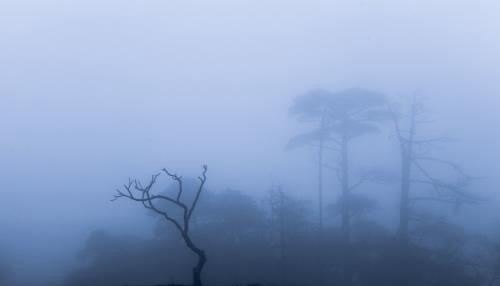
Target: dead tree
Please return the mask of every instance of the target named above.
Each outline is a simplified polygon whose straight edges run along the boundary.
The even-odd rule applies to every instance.
[[[165,169],[158,173],[151,176],[149,183],[144,186],[140,181],[129,179],[128,183],[123,186],[123,190],[118,189],[117,193],[112,201],[122,198],[127,198],[134,201],[139,202],[147,209],[152,211],[161,216],[168,222],[174,225],[179,232],[186,245],[198,258],[197,263],[192,271],[192,286],[202,286],[201,274],[207,259],[205,251],[198,247],[193,241],[190,235],[190,224],[193,213],[195,210],[206,181],[207,166],[204,164],[202,174],[198,177],[199,185],[193,201],[189,204],[182,201],[183,191],[183,181],[182,177],[172,173]],[[176,196],[172,197],[167,195],[153,194],[150,192],[161,174],[164,174],[176,182],[178,186]],[[182,218],[176,218],[170,215],[168,211],[158,208],[156,202],[161,202],[169,204],[173,207],[180,209],[182,214]]]
[[[429,151],[433,145],[448,141],[447,138],[422,138],[419,134],[419,124],[425,122],[420,119],[423,113],[423,108],[420,99],[414,96],[407,115],[408,128],[404,130],[401,123],[402,117],[391,107],[389,107],[395,131],[399,146],[401,166],[400,181],[400,209],[399,236],[400,242],[403,247],[407,246],[409,242],[409,224],[415,218],[415,214],[412,210],[413,205],[419,202],[435,202],[452,204],[458,206],[464,203],[471,203],[479,201],[465,190],[473,178],[467,175],[457,163],[433,156]],[[456,179],[452,181],[436,177],[431,170],[431,164],[440,166],[449,170],[455,175]],[[414,194],[411,189],[417,186],[422,187],[427,187],[428,191],[424,193]]]

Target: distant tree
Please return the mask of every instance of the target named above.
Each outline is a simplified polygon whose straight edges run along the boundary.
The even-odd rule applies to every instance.
[[[296,98],[294,103],[290,109],[290,113],[301,121],[312,122],[316,125],[313,130],[300,134],[294,137],[289,141],[288,148],[295,148],[300,146],[317,144],[318,160],[317,173],[318,195],[319,228],[321,233],[323,229],[323,192],[324,160],[325,149],[328,148],[329,133],[326,122],[327,122],[328,109],[327,102],[324,100],[329,96],[329,92],[325,90],[313,90],[302,95]]]
[[[385,96],[379,93],[368,90],[356,88],[352,88],[331,94],[327,100],[329,108],[328,116],[329,120],[328,124],[328,128],[334,137],[334,141],[337,145],[340,155],[339,167],[337,169],[338,175],[341,185],[342,194],[340,199],[341,203],[341,215],[343,236],[346,242],[350,242],[352,209],[350,207],[351,204],[345,202],[354,201],[349,199],[351,192],[362,184],[366,180],[363,176],[355,183],[351,183],[350,172],[352,162],[350,159],[350,145],[352,140],[371,133],[375,133],[379,131],[378,121],[386,119],[387,115],[384,109],[386,103]]]
[[[202,204],[196,214],[193,222],[196,227],[196,232],[198,230],[207,232],[211,230],[215,234],[217,239],[221,241],[221,235],[227,235],[227,240],[223,243],[237,243],[241,241],[245,241],[256,236],[260,236],[266,222],[265,215],[262,210],[253,197],[240,191],[232,189],[227,189],[219,192],[209,192],[201,200]]]
[[[421,97],[413,96],[407,112],[398,112],[394,107],[389,105],[389,109],[399,147],[400,159],[400,172],[399,176],[400,187],[399,210],[399,224],[398,231],[401,259],[406,260],[415,246],[410,244],[410,236],[411,230],[417,235],[423,230],[447,230],[452,229],[446,219],[441,219],[436,223],[433,215],[428,213],[425,209],[430,203],[449,204],[458,209],[463,203],[473,203],[479,200],[470,194],[467,189],[471,182],[472,178],[464,172],[461,166],[456,163],[436,156],[433,150],[437,144],[445,143],[450,140],[442,137],[430,138],[421,137],[421,125],[425,122],[423,118],[424,110]],[[411,267],[405,263],[400,263],[399,268],[398,285],[413,285],[409,278],[408,273],[412,271]],[[416,205],[421,202],[425,203],[422,207],[424,211],[416,211]],[[435,237],[427,239],[434,244],[438,241]],[[445,243],[448,247],[452,244],[449,236]],[[419,243],[427,241],[420,238]],[[444,252],[434,250],[435,254]],[[423,233],[424,237],[430,232]]]
[[[325,90],[314,90],[297,97],[291,109],[292,114],[297,116],[300,120],[317,124],[314,130],[295,136],[288,145],[292,147],[308,144],[318,144],[318,188],[320,223],[321,228],[323,221],[323,169],[326,165],[324,158],[325,149],[333,149],[340,154],[340,162],[338,167],[334,167],[340,180],[342,192],[341,201],[347,202],[351,191],[359,186],[363,180],[351,185],[350,178],[350,144],[353,139],[379,130],[377,122],[388,119],[385,96],[376,92],[359,88],[352,88],[336,92],[332,92]],[[348,242],[350,238],[351,217],[349,204],[342,204],[341,220],[344,239]]]
[[[127,235],[110,233],[104,230],[97,230],[90,233],[83,247],[80,251],[78,257],[81,262],[80,266],[68,273],[60,286],[85,286],[89,285],[96,286],[121,285],[156,285],[160,282],[172,282],[172,277],[184,280],[188,280],[191,274],[188,270],[191,261],[190,253],[185,252],[180,242],[176,243],[166,244],[162,240],[154,239],[145,239]]]
[[[286,193],[282,213],[284,217],[283,231],[285,239],[286,253],[284,262],[279,257],[277,225],[270,220],[270,203],[268,199],[257,199],[249,194],[234,189],[215,191],[204,189],[190,223],[190,235],[192,240],[196,241],[201,249],[210,249],[209,260],[203,272],[203,285],[249,285],[257,282],[263,285],[285,285],[289,286],[310,285],[323,285],[330,282],[322,280],[318,266],[320,253],[326,253],[325,257],[338,257],[338,252],[334,246],[327,248],[318,246],[313,222],[308,204]],[[159,215],[155,228],[155,236],[149,237],[142,234],[138,237],[104,231],[93,232],[88,238],[79,258],[81,264],[67,275],[60,285],[72,286],[145,285],[157,285],[161,282],[167,285],[176,282],[188,281],[190,285],[192,257],[191,252],[179,238],[173,224],[167,223]],[[189,194],[195,193],[197,186],[196,181],[185,177],[183,181],[183,200],[189,199]],[[163,180],[159,178],[154,191],[159,194],[170,194],[175,197],[177,183],[164,188],[160,187]],[[160,209],[167,209],[170,203],[158,201],[155,206]],[[325,273],[326,279],[335,280],[336,273]],[[334,269],[335,263],[329,258],[328,269]]]
[[[203,247],[211,250],[209,271],[205,277],[206,284],[215,285],[245,285],[250,283],[259,282],[268,284],[269,280],[273,281],[273,277],[277,276],[276,264],[272,259],[273,255],[270,243],[269,224],[266,215],[266,209],[251,195],[235,189],[226,189],[221,191],[207,192],[200,200],[200,206],[193,218],[193,238],[197,239]]]
[[[285,261],[287,258],[287,254],[292,246],[290,245],[293,239],[300,235],[303,232],[307,231],[308,222],[306,218],[306,211],[304,203],[296,199],[285,192],[282,186],[273,186],[269,192],[271,212],[271,226],[275,244],[279,250],[279,257],[281,261]]]
[[[123,186],[123,190],[118,190],[113,200],[123,198],[127,198],[134,201],[139,202],[147,209],[152,211],[161,216],[168,222],[174,225],[179,232],[186,246],[198,257],[198,261],[192,272],[193,286],[202,286],[201,274],[207,259],[205,251],[198,247],[193,241],[190,234],[190,223],[206,181],[207,166],[205,164],[202,174],[199,178],[199,185],[193,200],[189,205],[181,200],[183,195],[183,180],[181,176],[171,173],[166,168],[159,173],[152,176],[148,184],[144,186],[137,180],[131,180]],[[177,182],[178,188],[175,196],[171,196],[164,194],[152,194],[151,191],[161,173],[165,173],[168,177]],[[181,218],[174,217],[169,210],[161,209],[158,207],[157,202],[168,203],[182,213]]]
[[[352,163],[350,159],[350,148],[353,140],[362,136],[379,131],[378,122],[388,119],[388,113],[385,107],[387,103],[384,95],[373,91],[359,88],[351,88],[337,92],[332,92],[325,90],[314,90],[298,97],[292,107],[292,111],[302,119],[319,123],[319,127],[312,131],[295,137],[291,142],[295,145],[318,142],[319,148],[319,178],[320,224],[322,220],[323,205],[322,198],[322,172],[324,165],[323,155],[325,142],[334,143],[334,149],[340,157],[339,167],[333,167],[337,174],[341,187],[341,197],[339,198],[342,234],[345,243],[349,245],[351,233],[352,204],[347,203],[353,201],[349,199],[351,192],[364,182],[364,176],[357,183],[351,183],[351,176],[350,171]],[[344,247],[344,271],[345,275],[344,284],[348,285],[352,284],[352,268],[349,261],[348,247]]]
[[[419,124],[424,123],[421,119],[424,110],[422,100],[414,96],[410,105],[409,110],[405,115],[397,112],[394,107],[389,107],[395,132],[399,145],[400,159],[401,163],[400,184],[399,239],[404,248],[409,242],[409,225],[412,220],[421,220],[412,208],[417,202],[434,202],[451,204],[457,208],[464,203],[471,203],[479,201],[466,190],[473,178],[465,173],[460,165],[451,161],[434,156],[431,151],[434,145],[450,141],[446,138],[441,137],[433,138],[423,138],[419,131]],[[435,176],[432,170],[437,168],[447,170],[448,176]],[[408,125],[406,129],[401,125],[405,117]],[[414,187],[416,192],[411,192]]]

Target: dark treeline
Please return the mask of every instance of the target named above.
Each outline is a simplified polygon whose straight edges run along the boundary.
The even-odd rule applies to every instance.
[[[80,257],[82,265],[68,274],[61,285],[83,286],[183,284],[188,285],[318,285],[365,286],[392,285],[489,286],[500,285],[500,249],[496,241],[485,235],[467,232],[454,215],[466,207],[480,207],[484,202],[480,190],[475,189],[475,177],[465,171],[468,166],[462,166],[447,158],[441,150],[451,143],[451,139],[426,133],[428,121],[432,116],[425,108],[425,101],[419,96],[396,102],[379,93],[363,89],[350,89],[337,92],[314,90],[297,97],[290,110],[291,116],[301,122],[305,131],[290,140],[287,149],[303,147],[315,155],[316,189],[298,191],[308,197],[300,196],[286,184],[270,186],[265,196],[255,196],[236,190],[211,190],[204,185],[211,172],[205,168],[199,179],[184,178],[164,169],[146,182],[131,180],[114,197],[132,200],[156,221],[153,238],[128,237],[103,230],[93,231],[87,239]],[[392,156],[399,158],[396,165],[385,162],[364,162],[376,167],[360,168],[363,152],[377,136],[387,138],[387,143],[394,146]],[[386,211],[397,214],[396,225],[381,220],[379,214]],[[384,192],[390,188],[398,209],[393,211]]]

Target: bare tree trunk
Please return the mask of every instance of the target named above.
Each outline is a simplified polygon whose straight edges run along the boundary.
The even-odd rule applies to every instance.
[[[324,163],[324,159],[325,131],[325,117],[323,114],[320,124],[320,131],[321,133],[319,142],[318,157],[318,199],[319,221],[319,235],[318,237],[320,246],[323,247],[324,245],[323,220],[323,177]],[[324,260],[324,256],[322,252],[318,258],[319,264],[318,269],[321,283],[324,283],[325,271]]]
[[[202,282],[201,277],[202,271],[207,260],[205,252],[199,248],[193,243],[191,239],[187,233],[183,233],[183,238],[187,246],[191,251],[197,255],[198,260],[196,266],[193,268],[192,273],[192,280],[193,278],[192,286],[202,286]]]
[[[204,252],[202,251],[201,253],[197,254],[198,256],[198,261],[197,265],[193,268],[193,286],[202,286],[201,274],[204,266],[206,262],[206,257]]]
[[[410,124],[409,133],[407,139],[403,135],[396,117],[394,114],[394,125],[398,138],[400,147],[401,159],[401,179],[400,202],[399,231],[399,238],[400,246],[399,251],[400,255],[400,259],[398,275],[398,285],[403,286],[408,285],[408,275],[409,269],[408,262],[409,248],[408,248],[410,241],[409,234],[410,212],[410,195],[413,158],[414,141],[416,130],[416,104],[415,98],[410,111]]]

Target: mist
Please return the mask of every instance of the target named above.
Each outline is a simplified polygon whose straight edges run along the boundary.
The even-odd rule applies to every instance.
[[[338,92],[352,88],[362,88],[382,94],[403,111],[414,96],[421,98],[430,122],[419,130],[425,138],[444,137],[453,139],[431,152],[438,157],[456,162],[474,178],[469,188],[479,201],[450,214],[449,218],[471,236],[483,236],[499,243],[499,187],[500,135],[495,130],[500,118],[500,87],[496,84],[500,75],[499,3],[495,1],[364,1],[230,1],[226,0],[188,1],[5,0],[0,2],[0,128],[1,132],[0,167],[2,178],[0,213],[0,280],[5,270],[5,285],[85,285],[70,281],[83,266],[82,251],[96,230],[111,241],[117,237],[132,237],[136,240],[158,238],[158,225],[166,224],[135,202],[109,201],[130,177],[146,181],[164,167],[186,179],[200,176],[204,164],[208,165],[207,204],[225,194],[242,194],[234,200],[254,200],[262,209],[268,204],[269,190],[281,186],[287,195],[304,204],[306,223],[316,230],[318,210],[316,147],[287,148],[292,137],[311,129],[312,124],[298,120],[289,112],[297,97],[321,89]],[[351,150],[353,184],[359,171],[369,168],[399,168],[399,147],[391,124],[381,123],[380,132],[356,138]],[[370,184],[360,192],[377,201],[377,207],[365,217],[384,227],[395,238],[398,232],[398,184]],[[342,191],[334,171],[324,169],[324,208],[336,202]],[[113,281],[111,285],[181,283],[190,272],[190,263],[170,281],[158,281],[137,275],[137,281]],[[248,274],[252,281],[232,281],[226,283],[267,283],[267,275]],[[325,218],[325,233],[340,228],[338,217]],[[219,270],[213,265],[207,248],[207,276]],[[351,284],[344,281],[338,285],[367,285],[355,279]],[[175,230],[168,228],[166,237],[177,237]],[[162,181],[159,192],[171,185],[168,181]],[[324,159],[334,164],[338,158],[332,155]],[[325,238],[325,248],[336,250]],[[434,170],[440,176],[446,176],[444,171]]]

